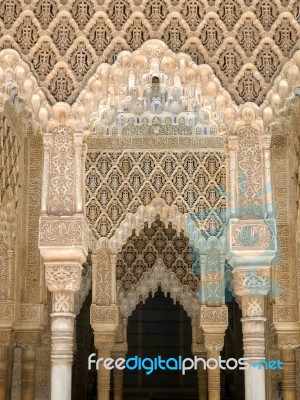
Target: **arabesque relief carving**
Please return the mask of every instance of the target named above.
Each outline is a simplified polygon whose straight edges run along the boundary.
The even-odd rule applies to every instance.
[[[72,104],[80,89],[80,83],[85,81],[100,62],[113,63],[122,50],[132,51],[140,48],[147,39],[162,39],[173,52],[184,52],[190,55],[197,64],[206,63],[212,67],[219,78],[238,103],[249,101],[261,103],[273,79],[296,47],[300,36],[299,17],[299,9],[296,1],[287,1],[285,5],[270,0],[258,1],[239,0],[236,4],[233,0],[220,0],[216,2],[199,1],[143,0],[135,4],[133,0],[120,0],[95,2],[90,0],[65,2],[60,3],[55,0],[29,2],[16,0],[4,1],[0,2],[0,15],[3,34],[0,43],[0,48],[14,48],[26,57],[39,79],[41,85],[48,89],[52,101],[66,101]],[[250,60],[249,67],[243,67]],[[166,69],[173,67],[167,63]]]

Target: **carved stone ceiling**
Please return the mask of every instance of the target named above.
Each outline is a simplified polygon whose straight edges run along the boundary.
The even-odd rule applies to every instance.
[[[133,0],[60,0],[1,0],[0,5],[0,48],[15,48],[31,66],[51,102],[62,101],[73,103],[88,79],[102,62],[113,64],[118,54],[123,50],[135,51],[148,39],[162,39],[172,51],[188,53],[197,64],[207,64],[212,67],[216,75],[238,104],[250,101],[261,104],[274,79],[297,48],[300,34],[300,0]]]

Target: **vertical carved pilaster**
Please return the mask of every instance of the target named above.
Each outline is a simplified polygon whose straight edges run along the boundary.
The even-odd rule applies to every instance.
[[[265,189],[265,200],[267,212],[269,217],[272,217],[273,213],[273,201],[272,197],[271,176],[271,152],[270,148],[271,144],[271,135],[264,135],[262,139],[263,145],[263,155],[264,165]]]
[[[75,180],[76,184],[75,186],[76,194],[75,199],[76,197],[75,206],[75,212],[78,213],[82,213],[83,211],[83,199],[82,178],[82,141],[83,143],[82,134],[80,133],[76,133],[74,134],[75,160],[74,164],[75,168]]]
[[[42,181],[41,202],[41,213],[44,214],[47,212],[47,207],[48,193],[49,188],[50,166],[50,159],[51,149],[53,145],[53,141],[52,136],[51,134],[44,134],[43,137],[43,177]]]
[[[236,217],[237,205],[237,192],[238,190],[237,185],[238,181],[237,176],[237,160],[238,140],[237,136],[228,136],[227,147],[227,152],[229,156],[227,159],[228,164],[227,169],[231,172],[227,176],[228,183],[227,185],[230,189],[230,198],[228,199],[229,203],[230,213],[232,217]]]

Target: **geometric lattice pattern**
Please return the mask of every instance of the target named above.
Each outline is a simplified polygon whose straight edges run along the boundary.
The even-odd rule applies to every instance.
[[[225,196],[226,184],[225,155],[220,152],[199,151],[195,152],[181,151],[147,151],[143,152],[135,151],[111,152],[106,151],[102,152],[88,152],[86,163],[86,214],[95,237],[111,237],[118,226],[128,213],[135,213],[140,205],[148,206],[155,197],[162,197],[169,206],[175,204],[181,213],[191,213],[200,228],[202,227],[209,235],[216,235],[226,219],[226,201]]]
[[[164,264],[170,271],[175,273],[176,278],[184,285],[188,285],[193,292],[195,292],[200,282],[199,277],[194,274],[195,271],[199,271],[199,267],[195,265],[199,262],[197,255],[191,252],[188,239],[181,231],[179,237],[176,232],[171,226],[167,227],[163,222],[158,219],[149,227],[146,223],[144,229],[139,232],[139,235],[133,234],[127,241],[127,243],[123,246],[122,251],[118,253],[117,260],[117,268],[116,272],[117,278],[117,282],[120,283],[125,292],[129,290],[132,285],[137,285],[144,272],[149,272],[155,264],[158,258],[162,259]]]
[[[197,64],[209,64],[222,82],[224,88],[229,91],[237,103],[248,101],[260,103],[264,95],[271,88],[271,81],[296,48],[300,32],[300,6],[298,0],[127,0],[32,0],[0,0],[0,48],[14,48],[30,62],[42,85],[48,89],[52,101],[74,101],[86,79],[94,72],[96,65],[102,62],[113,64],[118,53],[123,50],[135,51],[148,39],[162,39],[174,53],[183,52],[189,54]]]

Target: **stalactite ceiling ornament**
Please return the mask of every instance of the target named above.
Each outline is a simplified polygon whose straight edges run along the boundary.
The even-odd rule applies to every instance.
[[[71,1],[45,0],[1,0],[0,5],[0,48],[14,48],[30,63],[38,78],[40,85],[46,88],[51,102],[62,101],[73,103],[87,80],[93,73],[98,65],[103,62],[113,64],[118,54],[123,50],[135,51],[148,39],[162,39],[173,52],[188,53],[197,64],[208,64],[238,104],[248,101],[262,103],[265,95],[271,87],[273,79],[292,55],[297,46],[300,35],[300,10],[298,0],[178,0],[75,0]]]

